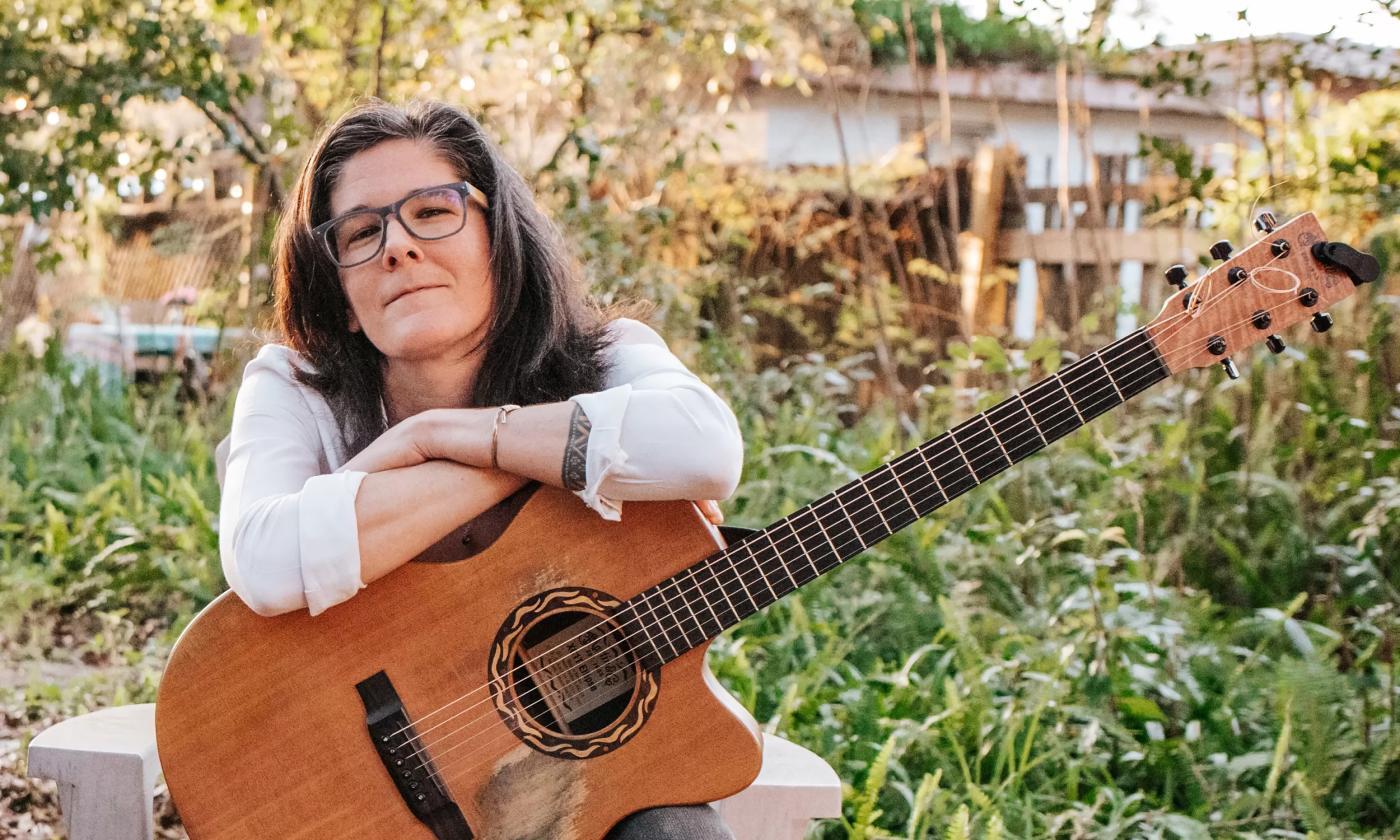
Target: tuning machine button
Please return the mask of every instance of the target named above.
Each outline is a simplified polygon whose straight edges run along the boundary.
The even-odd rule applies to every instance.
[[[1271,334],[1266,339],[1266,346],[1272,353],[1277,354],[1282,352],[1285,348],[1285,343],[1279,335],[1275,334]]]
[[[1376,280],[1380,273],[1379,261],[1373,256],[1337,242],[1318,242],[1313,245],[1312,252],[1315,258],[1326,265],[1344,270],[1356,285]]]
[[[1240,374],[1238,369],[1232,359],[1226,358],[1219,363],[1229,379],[1236,380],[1240,378]]]
[[[1315,332],[1322,333],[1326,332],[1333,326],[1334,320],[1332,316],[1326,312],[1317,312],[1312,316],[1311,323],[1312,328]]]
[[[1213,244],[1209,250],[1210,255],[1215,259],[1221,261],[1227,260],[1230,256],[1233,250],[1231,243],[1227,240],[1220,240]]]
[[[1271,233],[1277,228],[1277,220],[1273,213],[1267,212],[1261,212],[1254,223],[1256,229],[1262,233]]]
[[[1184,265],[1176,264],[1166,270],[1165,275],[1168,283],[1174,286],[1178,289],[1184,289],[1187,284],[1187,280],[1188,272]]]

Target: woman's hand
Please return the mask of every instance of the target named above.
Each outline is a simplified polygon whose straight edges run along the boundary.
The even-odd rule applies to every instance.
[[[426,412],[406,419],[385,432],[337,471],[352,470],[373,473],[414,466],[436,458],[431,450],[424,420]]]

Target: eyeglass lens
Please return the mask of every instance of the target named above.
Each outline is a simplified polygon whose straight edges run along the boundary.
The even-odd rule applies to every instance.
[[[421,193],[410,198],[400,209],[400,217],[411,235],[423,240],[439,239],[455,233],[463,227],[465,219],[464,199],[458,191],[451,189],[440,189]],[[327,240],[338,263],[343,267],[367,261],[378,255],[384,240],[384,217],[374,212],[367,211],[348,215],[340,220],[327,231]]]

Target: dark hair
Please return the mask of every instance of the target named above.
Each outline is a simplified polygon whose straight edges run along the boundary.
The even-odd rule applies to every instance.
[[[322,133],[301,171],[279,223],[275,241],[274,270],[277,321],[284,340],[314,368],[295,372],[297,380],[319,392],[331,407],[351,457],[385,431],[381,408],[384,357],[364,334],[348,330],[348,303],[335,265],[310,230],[330,218],[330,194],[350,157],[389,139],[423,140],[490,199],[486,216],[495,307],[485,340],[485,353],[470,400],[474,406],[552,402],[602,388],[607,367],[604,316],[586,301],[581,276],[556,227],[539,211],[524,180],[505,160],[474,118],[447,103],[414,101],[402,108],[372,98],[346,112]]]

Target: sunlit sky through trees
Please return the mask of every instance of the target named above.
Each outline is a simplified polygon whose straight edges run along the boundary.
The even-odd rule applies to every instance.
[[[1252,32],[1259,36],[1281,33],[1322,34],[1335,26],[1333,36],[1376,45],[1400,47],[1400,19],[1386,11],[1379,0],[1182,0],[1119,0],[1109,26],[1110,34],[1129,48],[1146,44],[1160,35],[1169,43],[1193,42],[1199,34],[1215,40],[1246,36]],[[1094,0],[1055,0],[1051,3],[1027,0],[1025,7],[1033,19],[1051,25],[1060,14],[1047,8],[1070,9],[1068,26],[1082,32]],[[978,13],[986,7],[982,0],[959,0],[971,11]],[[1015,15],[1011,0],[1003,0],[1003,9]]]

